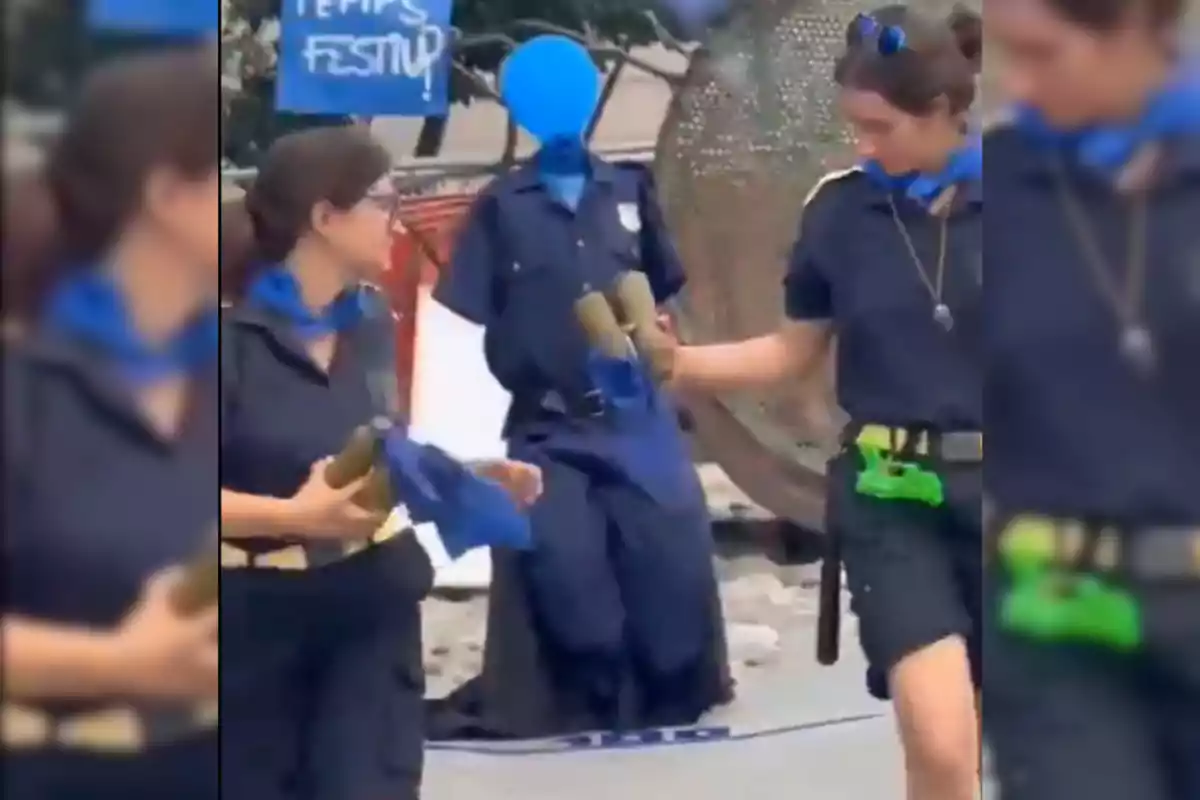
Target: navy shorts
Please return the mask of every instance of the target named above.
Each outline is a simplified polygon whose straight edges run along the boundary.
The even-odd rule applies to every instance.
[[[983,581],[982,470],[978,465],[953,465],[940,470],[946,494],[946,504],[938,509],[907,501],[884,501],[858,494],[854,489],[859,456],[851,451],[830,461],[826,530],[839,539],[853,609],[859,619],[860,642],[869,665],[868,689],[878,699],[888,699],[887,675],[902,658],[949,636],[960,636],[967,642],[973,680],[978,687],[982,678],[981,627]]]
[[[423,678],[419,600],[428,590],[432,575],[427,556],[411,536],[402,535],[338,563],[309,572],[227,569],[222,578],[222,668],[221,707],[222,797],[235,800],[414,800],[419,796],[424,746]]]
[[[1200,797],[1200,585],[1157,587],[1141,592],[1148,645],[1144,656],[1115,655],[1094,648],[1045,645],[1014,637],[990,623],[985,633],[986,673],[984,688],[984,725],[1004,800],[1195,800]]]
[[[201,737],[158,746],[144,753],[129,756],[67,750],[45,750],[5,753],[2,771],[3,797],[7,800],[97,800],[104,798],[131,800],[215,800],[219,797],[217,735],[214,731]]]

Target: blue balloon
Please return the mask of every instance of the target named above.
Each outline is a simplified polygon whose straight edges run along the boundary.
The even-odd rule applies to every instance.
[[[578,139],[584,134],[598,106],[601,86],[601,75],[590,54],[582,45],[566,37],[554,35],[542,35],[534,38],[517,47],[502,63],[499,79],[500,95],[518,125],[543,144],[566,139]]]

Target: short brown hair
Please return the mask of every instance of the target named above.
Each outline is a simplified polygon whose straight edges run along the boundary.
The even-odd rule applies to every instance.
[[[898,28],[904,32],[905,46],[896,53],[881,53],[875,40],[863,38],[857,19],[846,31],[847,49],[835,66],[835,80],[841,86],[874,92],[905,113],[922,116],[929,114],[938,98],[945,96],[954,114],[965,112],[974,102],[976,94],[976,77],[981,69],[982,55],[982,21],[979,14],[958,6],[946,20],[928,19],[905,5],[883,6],[869,15],[878,25]]]
[[[286,258],[309,227],[313,209],[318,203],[326,202],[338,209],[348,210],[362,200],[371,186],[389,172],[391,156],[363,125],[350,125],[307,129],[281,137],[274,142],[265,155],[258,173],[240,202],[232,202],[222,213],[222,294],[231,298],[240,296],[252,281],[260,266],[277,263]]]
[[[154,170],[167,165],[199,180],[219,168],[221,107],[219,73],[215,49],[206,46],[170,49],[118,59],[99,67],[85,79],[60,135],[51,145],[41,170],[5,178],[4,290],[6,315],[27,316],[34,314],[46,291],[66,273],[102,257],[140,207],[145,181]]]

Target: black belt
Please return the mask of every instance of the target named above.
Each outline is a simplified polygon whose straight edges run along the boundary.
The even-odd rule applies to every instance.
[[[1019,514],[1000,519],[988,536],[988,550],[990,558],[1003,558],[1000,552],[1012,549],[1054,568],[1086,572],[1123,574],[1149,580],[1200,579],[1200,526],[1150,526],[1131,528],[1090,524],[1084,521],[1029,514]]]
[[[533,393],[514,395],[510,407],[506,424],[506,429],[525,423],[548,419],[596,420],[605,417],[608,412],[608,404],[600,390],[592,390],[585,392],[563,392],[556,389]]]
[[[983,435],[976,431],[932,431],[923,429],[872,424],[864,424],[847,427],[847,444],[871,446],[901,458],[929,457],[946,463],[977,464],[983,460]]]

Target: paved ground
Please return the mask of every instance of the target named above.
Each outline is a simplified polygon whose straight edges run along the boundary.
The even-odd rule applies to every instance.
[[[675,793],[690,800],[765,800],[787,794],[807,800],[902,800],[901,758],[896,746],[889,708],[866,695],[855,617],[844,615],[842,661],[833,668],[820,668],[813,655],[818,567],[812,564],[780,566],[764,557],[754,540],[723,541],[718,566],[733,671],[739,685],[739,700],[702,722],[700,728],[728,726],[728,736],[704,743],[602,749],[594,746],[566,748],[559,742],[510,743],[490,750],[434,750],[429,756],[425,800],[654,800]],[[431,695],[441,696],[478,671],[482,652],[487,598],[481,595],[453,602],[434,598],[425,604],[426,659]],[[701,471],[711,506],[718,517],[761,516],[714,466],[704,466]]]
[[[863,664],[853,641],[854,625],[849,624],[843,661],[835,668],[820,668],[812,658],[813,618],[804,614],[786,629],[780,654],[768,665],[743,676],[739,701],[704,721],[706,725],[729,727],[730,737],[706,743],[602,749],[586,747],[538,754],[437,751],[429,753],[425,800],[608,800],[615,798],[646,800],[674,796],[691,800],[773,800],[784,796],[814,800],[903,800],[900,755],[894,743],[893,726],[887,707],[868,698],[863,687]],[[984,798],[995,800],[990,789]]]

